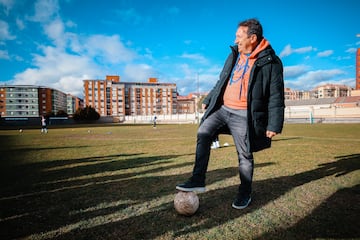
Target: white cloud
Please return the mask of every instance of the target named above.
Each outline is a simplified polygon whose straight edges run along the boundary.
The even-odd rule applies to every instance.
[[[64,31],[65,31],[63,22],[61,19],[57,18],[49,23],[49,24],[44,25],[44,29],[45,33],[49,39],[50,38],[56,45],[57,46],[64,46],[65,42],[65,37]]]
[[[0,50],[0,59],[8,59],[6,60],[10,59],[8,52],[9,51],[4,50]]]
[[[291,80],[285,80],[286,86],[294,89],[301,90],[308,90],[312,89],[316,86],[323,84],[334,82],[338,82],[337,78],[341,75],[345,74],[345,72],[339,69],[331,69],[327,70],[323,70],[309,71],[295,79]]]
[[[146,48],[144,50],[145,52],[143,56],[145,58],[150,59],[148,60],[153,60],[154,58],[153,59],[153,54],[151,50],[152,49]]]
[[[109,36],[99,35],[93,35],[88,38],[85,42],[85,48],[87,53],[92,57],[96,58],[103,64],[110,63],[112,64],[124,62],[131,62],[137,56],[135,52],[125,47],[121,41],[118,35]]]
[[[314,51],[316,51],[316,49],[310,46],[306,46],[308,47],[305,47],[294,49],[293,50],[294,53],[298,53],[300,54],[309,52]]]
[[[351,56],[339,56],[334,59],[337,61],[339,61],[348,60],[352,58]]]
[[[315,82],[320,81],[325,81],[330,79],[337,75],[345,74],[344,73],[342,70],[338,69],[331,69],[329,70],[322,70],[310,71],[303,75],[304,76],[299,77],[299,80],[303,80],[304,82],[315,81]]]
[[[284,77],[285,79],[297,77],[305,73],[309,67],[304,65],[297,65],[295,66],[285,66],[284,69]]]
[[[219,72],[213,73],[209,72],[206,72],[199,74],[199,92],[207,92],[211,90],[215,85],[219,78]]]
[[[191,68],[192,67],[188,64],[183,63],[183,64],[176,65],[176,69],[177,67],[181,72],[182,74],[181,75],[185,76],[185,78],[195,79],[194,78],[197,72],[195,69]]]
[[[52,20],[54,16],[58,15],[59,8],[58,1],[56,0],[39,0],[35,2],[34,7],[34,15],[32,16],[28,16],[27,19],[36,22],[45,23]]]
[[[13,58],[17,61],[24,61],[23,57],[22,56],[14,55]]]
[[[126,82],[128,81],[141,82],[148,81],[146,80],[150,77],[156,77],[156,75],[157,75],[155,71],[150,65],[144,64],[129,64],[125,66],[124,71],[124,81]]]
[[[279,57],[285,57],[290,55],[294,53],[302,54],[305,53],[313,51],[316,51],[316,49],[311,46],[304,47],[300,48],[295,48],[297,49],[292,48],[290,44],[289,44],[287,45],[286,45],[279,55]]]
[[[81,40],[78,39],[76,35],[67,33],[63,35],[69,38],[64,39],[70,42],[69,46],[77,46],[72,48],[79,51],[69,54],[63,46],[54,47],[48,46],[41,46],[42,53],[34,55],[32,62],[33,67],[27,69],[23,72],[14,76],[13,84],[31,84],[51,87],[77,96],[82,97],[83,87],[83,79],[89,79],[104,78],[106,74],[109,74],[109,69],[114,69],[116,64],[133,60],[136,54],[132,51],[124,47],[118,36],[107,36],[97,35]],[[150,66],[144,65],[131,65],[125,68],[125,73],[134,80],[138,81],[142,81],[152,75],[153,71]],[[58,30],[51,33],[55,36],[62,32]],[[95,61],[101,59],[100,64]],[[105,67],[110,64],[108,68]]]
[[[0,20],[0,41],[11,40],[15,39],[16,37],[12,35],[9,31],[9,26],[7,22]]]
[[[88,76],[95,77],[100,70],[89,58],[85,56],[73,55],[66,53],[61,49],[52,47],[43,47],[43,55],[35,55],[33,61],[34,68],[28,68],[23,72],[15,75],[14,84],[31,84],[52,87],[59,90],[79,96],[82,92],[83,85],[82,81],[84,75]]]
[[[14,4],[14,0],[0,0],[0,5],[3,5],[4,7],[4,11],[5,15],[8,15]]]
[[[61,76],[58,82],[54,84],[54,87],[57,89],[61,89],[66,93],[70,93],[75,96],[81,96],[83,93],[83,80],[87,79],[91,79],[92,78],[88,75],[79,75],[71,74],[73,75]]]
[[[179,64],[172,64],[167,67],[162,67],[164,76],[167,82],[171,82],[176,83],[179,94],[183,95],[187,94],[191,92],[197,92],[199,87],[199,92],[206,92],[212,89],[216,83],[219,78],[219,74],[222,68],[223,67],[213,64],[209,67],[201,68],[196,64],[190,63],[181,63]],[[169,68],[172,71],[168,71]]]
[[[115,69],[121,64],[131,63],[137,56],[136,52],[126,47],[125,46],[118,35],[107,36],[103,35],[92,35],[88,36],[80,35],[67,31],[67,28],[77,27],[75,23],[71,21],[64,23],[57,13],[59,8],[56,0],[40,0],[35,5],[35,16],[29,17],[32,21],[40,23],[44,30],[46,38],[52,41],[53,46],[42,45],[38,46],[40,53],[33,54],[32,63],[33,67],[29,68],[22,72],[15,75],[13,81],[14,84],[31,84],[51,87],[77,96],[82,97],[84,79],[102,79],[111,70]],[[140,76],[145,77],[150,77],[147,73],[152,71],[142,65],[138,67],[134,67],[134,71],[128,69],[128,73],[132,78],[140,81]],[[48,9],[45,14],[42,12],[46,9]],[[5,51],[2,56],[6,57]],[[147,53],[152,53],[148,49]]]
[[[16,18],[16,24],[19,30],[21,30],[25,29],[25,25],[23,21],[24,20],[19,19],[21,18]]]
[[[357,48],[350,48],[345,51],[346,52],[352,54],[352,53],[356,53],[357,52]]]
[[[355,78],[346,78],[344,79],[340,79],[336,81],[330,83],[338,84],[341,84],[346,85],[351,87],[355,87]]]
[[[72,28],[77,26],[77,24],[70,20],[68,20],[68,22],[67,20],[65,24],[66,26],[67,27]]]
[[[279,55],[279,57],[285,57],[291,55],[292,51],[291,46],[289,43],[288,45],[286,45]]]
[[[209,62],[203,55],[199,54],[190,54],[184,53],[179,57],[186,59],[194,60],[195,61],[202,64],[207,64]]]
[[[319,57],[327,57],[333,54],[335,52],[332,50],[327,50],[320,52],[316,55]]]

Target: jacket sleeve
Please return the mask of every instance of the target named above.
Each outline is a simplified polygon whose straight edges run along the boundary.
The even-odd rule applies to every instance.
[[[212,89],[206,97],[204,98],[203,103],[203,104],[208,105],[210,104],[211,100],[215,93],[219,88],[220,82],[222,81],[218,80],[214,87]]]
[[[285,103],[284,98],[284,88],[283,71],[283,67],[280,59],[278,59],[278,63],[274,65],[271,72],[270,89],[268,107],[268,123],[267,130],[272,131],[277,133],[281,133],[283,127]]]

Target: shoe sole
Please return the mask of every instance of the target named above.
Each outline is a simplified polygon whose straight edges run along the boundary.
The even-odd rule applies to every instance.
[[[206,190],[206,188],[204,187],[200,187],[186,188],[178,186],[176,186],[176,189],[181,191],[188,192],[205,192]]]
[[[251,202],[251,198],[250,198],[246,205],[240,206],[235,205],[233,202],[232,207],[239,210],[246,208],[247,207],[248,207]]]

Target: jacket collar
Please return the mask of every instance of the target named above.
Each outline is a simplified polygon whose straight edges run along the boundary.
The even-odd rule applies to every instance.
[[[274,51],[271,46],[270,46],[266,48],[266,49],[259,53],[258,57],[255,64],[258,66],[262,66],[273,61],[274,59]]]

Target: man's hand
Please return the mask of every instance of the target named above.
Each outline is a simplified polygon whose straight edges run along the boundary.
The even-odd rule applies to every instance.
[[[204,110],[208,107],[207,106],[206,104],[202,104],[202,110]]]
[[[266,132],[266,136],[271,139],[273,137],[277,135],[277,133],[272,131],[267,130]]]

